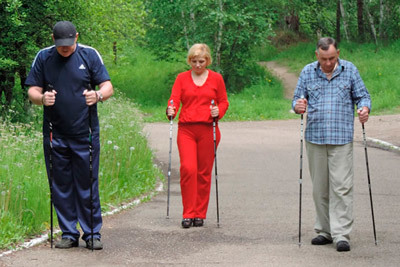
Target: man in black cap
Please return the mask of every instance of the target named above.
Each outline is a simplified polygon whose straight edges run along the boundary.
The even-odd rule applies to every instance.
[[[28,95],[30,100],[35,104],[44,106],[43,126],[43,136],[45,160],[49,181],[52,186],[53,200],[62,234],[62,239],[56,243],[56,248],[69,248],[78,246],[80,233],[77,229],[78,221],[83,231],[82,239],[86,242],[86,247],[90,249],[102,249],[100,230],[102,225],[102,221],[98,187],[98,177],[100,146],[99,137],[99,124],[97,112],[97,103],[107,100],[113,93],[113,89],[109,75],[98,52],[93,48],[77,43],[78,35],[74,25],[68,21],[60,21],[55,24],[52,37],[55,45],[40,50],[33,61],[32,67],[25,84],[29,86]],[[90,140],[92,144],[92,183],[89,170],[90,158],[89,148]],[[49,157],[51,152],[52,162],[52,178],[50,172]],[[91,221],[91,211],[93,207],[93,226]],[[92,200],[90,194],[90,188],[92,184]],[[99,90],[91,90],[97,85]],[[93,228],[93,244],[91,233]]]

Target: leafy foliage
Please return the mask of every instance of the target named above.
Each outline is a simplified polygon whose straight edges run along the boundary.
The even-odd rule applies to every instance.
[[[102,55],[112,56],[116,63],[117,50],[123,47],[123,44],[130,43],[143,37],[145,33],[145,27],[144,22],[147,15],[144,8],[143,2],[139,0],[132,0],[128,1],[122,0],[105,0],[101,1],[91,0],[80,0],[81,6],[83,10],[82,16],[76,20],[76,25],[80,33],[81,41],[89,45],[93,46],[100,51]]]
[[[80,40],[95,47],[107,57],[117,59],[118,43],[130,42],[145,34],[144,21],[146,14],[142,0],[125,1],[119,0],[112,1],[78,0],[65,0],[61,1],[55,0],[32,1],[24,0],[0,0],[0,22],[3,29],[0,33],[0,92],[6,91],[5,102],[0,94],[0,105],[4,104],[8,107],[1,109],[6,112],[9,107],[18,109],[20,114],[26,113],[28,109],[26,90],[24,83],[34,57],[41,48],[52,45],[51,35],[53,26],[58,20],[69,20],[73,22],[81,36]],[[26,121],[27,117],[15,117],[15,121]]]
[[[344,14],[340,14],[342,22],[340,27],[343,33],[346,22],[349,37],[349,41],[360,41],[362,40],[359,34],[357,15],[358,10],[357,1],[345,0],[338,0],[334,1],[328,0],[273,0],[268,3],[274,7],[278,17],[279,18],[274,25],[274,29],[290,29],[298,33],[302,33],[314,39],[320,36],[336,36],[336,16],[338,1],[342,4]],[[378,34],[379,41],[395,40],[400,37],[400,2],[397,0],[363,0],[364,8],[362,11],[364,24],[360,26],[368,34],[365,41],[369,42],[373,40],[372,27]],[[297,17],[299,25],[298,30],[292,28],[288,17]],[[373,24],[369,20],[369,16],[371,16]]]
[[[212,0],[194,1],[185,0],[171,1],[157,0],[153,1],[146,1],[146,6],[149,11],[149,20],[155,24],[148,30],[147,35],[148,46],[161,58],[173,58],[176,53],[187,51],[189,47],[195,43],[207,43],[213,51],[214,62],[212,67],[223,75],[229,91],[239,91],[252,82],[254,78],[264,73],[255,64],[251,54],[251,48],[257,45],[263,44],[272,33],[271,24],[273,20],[273,13],[267,8],[267,4],[263,1]]]
[[[178,73],[187,69],[187,65],[184,62],[185,56],[181,54],[180,61],[176,62],[171,62],[156,60],[154,56],[148,51],[139,47],[129,46],[131,47],[124,47],[121,59],[118,65],[113,65],[109,68],[109,72],[113,80],[113,85],[119,88],[127,97],[132,99],[141,107],[146,106],[159,105],[163,106],[166,105],[175,79]]]
[[[73,2],[69,0],[63,1],[50,0],[40,1],[14,0],[1,0],[0,5],[0,23],[6,30],[0,32],[0,89],[6,92],[6,101],[0,101],[4,104],[10,107],[16,108],[19,113],[23,114],[27,112],[27,98],[24,83],[29,69],[33,59],[39,49],[43,47],[51,44],[51,32],[54,22],[60,18],[79,16],[79,11],[69,8]],[[24,120],[24,114],[20,117],[15,117],[16,121]],[[7,112],[7,107],[2,109]],[[71,15],[67,14],[71,11]]]

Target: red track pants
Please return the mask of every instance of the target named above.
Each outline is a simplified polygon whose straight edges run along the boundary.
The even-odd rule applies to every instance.
[[[183,209],[183,218],[200,218],[205,219],[208,207],[210,193],[212,172],[214,160],[214,152],[213,129],[212,124],[199,123],[193,124],[180,124],[178,130],[177,141],[180,157],[180,180]],[[220,138],[220,132],[217,125],[216,129],[217,145],[219,144]]]

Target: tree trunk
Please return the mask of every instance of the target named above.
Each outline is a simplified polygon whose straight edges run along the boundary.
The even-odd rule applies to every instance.
[[[348,31],[348,27],[346,15],[343,5],[342,1],[340,0],[339,1],[341,15],[343,19],[343,24],[346,40],[349,41]]]
[[[341,38],[340,23],[340,0],[337,0],[337,4],[336,17],[336,41],[339,42],[340,42]]]
[[[382,0],[380,0],[380,11],[379,28],[379,38],[382,39],[383,39],[383,29],[384,13],[384,1]]]
[[[216,44],[216,51],[217,69],[220,69],[221,61],[221,47],[222,41],[223,23],[223,5],[222,0],[218,0],[220,16],[218,32]]]
[[[27,90],[25,90],[25,83],[27,76],[26,68],[23,66],[19,66],[21,67],[18,67],[17,71],[19,75],[20,80],[20,84],[24,101],[24,109],[26,110],[27,107],[29,103],[27,92]]]
[[[363,13],[363,8],[364,10],[363,4],[364,6],[363,0],[357,0],[357,15],[358,27],[359,39],[360,41],[364,41],[364,30]]]
[[[185,21],[185,17],[183,9],[181,12],[182,21],[184,26],[183,29],[186,42],[187,51],[188,49],[189,51],[190,47],[188,35],[188,32],[187,25]]]
[[[375,42],[376,46],[377,44],[377,39],[376,30],[372,15],[370,14],[368,6],[368,1],[367,4],[365,6],[365,10],[368,17],[369,22],[371,29],[371,33]]]
[[[191,25],[190,32],[194,35],[190,36],[193,38],[191,40],[193,41],[194,39],[197,43],[199,41],[196,41],[196,25],[197,27],[196,22],[195,14],[192,7],[190,10],[190,19]]]
[[[285,15],[285,19],[288,29],[289,29],[297,33],[299,33],[300,20],[299,19],[298,15],[295,14],[293,10],[290,15],[286,16]]]
[[[13,91],[12,91],[14,86],[15,80],[13,71],[7,72],[9,71],[0,71],[0,104],[2,104],[2,94],[4,91],[5,102],[3,103],[7,106],[9,106],[11,103],[13,96]]]

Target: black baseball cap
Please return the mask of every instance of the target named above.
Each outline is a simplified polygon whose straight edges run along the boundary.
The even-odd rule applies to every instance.
[[[67,21],[60,21],[55,24],[55,25],[53,29],[53,33],[55,45],[58,47],[59,46],[70,46],[74,45],[76,36],[76,29],[74,25],[71,22]]]

